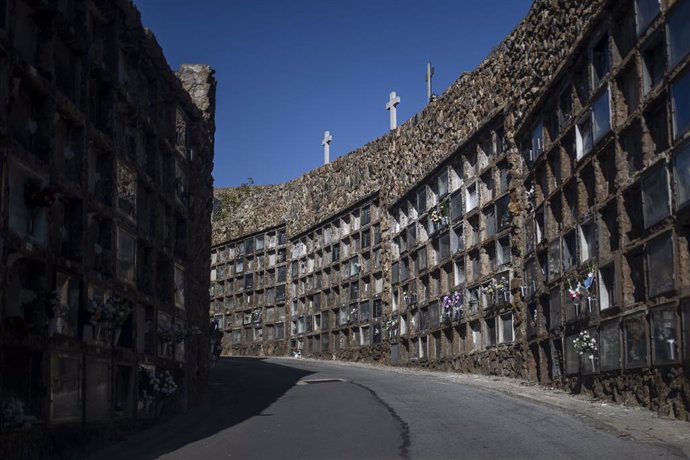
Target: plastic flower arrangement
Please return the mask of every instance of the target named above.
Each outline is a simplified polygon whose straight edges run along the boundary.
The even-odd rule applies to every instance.
[[[590,335],[588,331],[582,331],[577,338],[573,339],[574,347],[575,351],[580,355],[586,354],[592,356],[597,349],[596,339]]]
[[[170,396],[176,392],[178,387],[173,378],[172,374],[168,370],[164,370],[161,375],[159,386],[159,392],[164,398]]]
[[[432,211],[430,216],[431,220],[434,224],[438,224],[447,223],[448,215],[448,211],[447,202],[445,202],[437,207]]]
[[[594,281],[594,274],[596,269],[593,267],[591,267],[586,277],[581,283],[580,290],[583,295],[590,297],[590,289]]]
[[[587,274],[583,280],[568,280],[568,287],[567,291],[569,299],[575,301],[580,300],[583,296],[589,298],[591,297],[590,290],[595,278],[596,267],[592,265],[589,270]]]
[[[483,292],[488,296],[493,296],[497,286],[496,285],[495,280],[491,279],[489,283],[483,286],[482,287]]]
[[[171,373],[167,370],[160,372],[158,377],[153,371],[146,370],[149,380],[150,387],[153,389],[153,392],[158,394],[165,398],[170,396],[176,392],[178,387]]]
[[[503,275],[496,284],[495,287],[500,293],[504,293],[508,291],[509,287],[507,278]]]
[[[188,332],[183,329],[177,328],[175,331],[174,339],[175,343],[180,343],[184,342],[188,335],[189,335]]]
[[[175,337],[175,332],[176,334],[174,327],[165,328],[159,326],[158,331],[158,338],[163,342],[171,342],[173,341]]]
[[[129,302],[115,295],[112,299],[99,301],[92,299],[88,306],[88,310],[91,315],[89,320],[92,325],[107,324],[114,328],[118,328],[122,326],[131,313],[132,309]]]
[[[374,336],[379,336],[381,333],[381,328],[378,324],[377,326],[375,326],[373,330]]]
[[[67,318],[69,311],[69,305],[62,304],[60,301],[59,294],[58,290],[54,290],[50,295],[48,302],[50,306],[51,317],[56,318]]]
[[[417,299],[417,294],[406,291],[403,292],[403,297],[406,304],[409,305],[416,303]]]
[[[574,287],[572,282],[569,278],[568,283],[568,287],[567,291],[568,297],[570,300],[577,301],[580,299],[581,295],[580,290],[580,285],[578,281]]]
[[[397,325],[398,321],[398,319],[397,318],[386,321],[383,325],[384,332],[385,331],[386,331],[393,328]]]
[[[184,341],[191,333],[189,333],[185,330],[178,327],[172,326],[168,328],[159,327],[158,331],[158,335],[159,339],[163,342],[171,342],[180,343]]]
[[[463,316],[464,312],[464,308],[462,302],[462,295],[459,291],[455,291],[445,295],[442,300],[443,314],[444,318],[449,320],[452,319],[459,319]]]

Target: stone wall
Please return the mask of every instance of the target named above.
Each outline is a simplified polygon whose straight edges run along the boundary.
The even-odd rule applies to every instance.
[[[286,221],[290,237],[298,233],[377,190],[381,190],[381,202],[384,207],[393,203],[408,189],[427,174],[444,158],[456,151],[483,123],[498,111],[510,110],[516,125],[555,73],[604,2],[600,0],[592,2],[537,0],[526,17],[515,29],[475,70],[463,74],[446,92],[397,129],[334,161],[285,184],[253,187],[249,195],[238,204],[232,198],[237,194],[235,189],[215,189],[215,196],[222,202],[229,202],[227,217],[214,223],[213,240],[215,245]]]
[[[17,458],[42,458],[61,447],[77,458],[86,456],[78,444],[60,443],[67,431],[73,439],[86,432],[112,432],[115,425],[155,419],[158,414],[186,411],[204,392],[209,360],[208,335],[208,276],[197,276],[209,271],[214,140],[215,82],[212,69],[204,65],[183,65],[177,74],[171,70],[153,34],[142,27],[139,13],[130,0],[61,2],[37,0],[9,0],[1,3],[8,16],[1,22],[0,99],[0,301],[0,399],[13,398],[24,405],[24,420],[0,420],[0,446],[17,451]],[[179,387],[173,397],[155,390],[150,372],[169,372]],[[107,391],[91,391],[103,382],[112,382]],[[30,444],[26,452],[17,444]]]
[[[294,251],[292,264],[314,263],[313,270],[293,272],[286,286],[293,288],[282,307],[292,309],[287,324],[345,310],[356,312],[357,302],[369,302],[372,291],[352,294],[352,287],[381,275],[384,288],[373,297],[383,305],[380,315],[361,321],[356,317],[320,328],[294,329],[284,342],[317,358],[372,362],[522,378],[613,401],[637,404],[686,420],[690,411],[688,370],[690,309],[688,206],[688,130],[678,133],[673,108],[686,103],[672,90],[689,74],[690,52],[674,64],[657,70],[655,83],[649,83],[650,56],[665,56],[672,25],[682,23],[675,5],[663,5],[641,29],[633,0],[589,2],[536,1],[527,17],[474,72],[463,74],[446,93],[398,129],[331,163],[281,185],[215,190],[222,205],[212,233],[219,250],[250,241],[253,233],[285,222],[293,249],[305,243],[313,249]],[[373,192],[379,193],[382,264],[378,271],[327,279],[354,259],[368,261],[370,246],[357,247],[344,258],[329,256],[359,237],[350,233],[349,225],[355,218],[349,207]],[[437,321],[443,294],[458,290],[464,294],[464,313]],[[227,347],[228,354],[274,354],[283,351],[275,345],[240,342]],[[363,330],[393,324],[386,339],[362,340]],[[218,316],[270,306],[259,302],[215,311]],[[300,289],[319,277],[329,280],[319,289]],[[497,281],[507,274],[502,299],[496,295]],[[330,227],[340,228],[341,236],[325,243]],[[597,339],[586,346],[576,339],[586,332]],[[311,305],[310,299],[326,297],[328,304]]]
[[[210,272],[210,258],[204,256],[210,254],[211,236],[211,228],[209,224],[211,217],[212,184],[211,186],[214,151],[216,81],[214,77],[215,72],[209,65],[182,65],[176,74],[180,81],[182,88],[190,95],[192,102],[198,110],[202,121],[193,134],[196,138],[192,144],[197,147],[193,155],[197,169],[189,177],[189,239],[187,243],[187,253],[193,256],[187,269],[194,276],[190,276],[187,292],[193,306],[188,316],[191,323],[198,327],[200,334],[190,338],[190,366],[188,373],[191,403],[197,403],[205,391],[208,380],[209,366],[207,312],[202,308],[198,308],[196,304],[202,305],[202,300],[208,298],[209,283],[207,278],[196,274]]]

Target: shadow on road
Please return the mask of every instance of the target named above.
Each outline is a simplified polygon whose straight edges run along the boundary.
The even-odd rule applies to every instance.
[[[188,414],[180,415],[133,436],[122,442],[95,453],[90,458],[95,460],[122,459],[124,455],[128,460],[156,458],[194,442],[202,440],[253,417],[261,415],[263,411],[283,395],[300,380],[312,372],[265,362],[263,358],[221,358],[211,372],[209,390],[207,400],[199,406],[193,408]]]

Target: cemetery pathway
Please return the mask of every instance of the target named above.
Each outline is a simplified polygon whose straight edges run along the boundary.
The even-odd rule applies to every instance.
[[[656,417],[647,410],[591,401],[511,379],[432,372],[358,364],[287,358],[222,358],[213,370],[210,401],[185,415],[174,418],[97,453],[93,459],[209,459],[224,458],[259,459],[418,459],[479,458],[580,459],[604,457],[618,459],[690,458],[690,423]]]

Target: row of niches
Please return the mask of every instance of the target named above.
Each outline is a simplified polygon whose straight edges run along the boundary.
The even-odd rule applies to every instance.
[[[566,81],[555,85],[557,93],[545,104],[544,115],[532,125],[531,138],[522,141],[524,157],[533,163],[546,150],[552,150],[555,143],[559,143],[567,156],[565,178],[572,170],[572,164],[589,153],[614,125],[628,132],[629,136],[639,138],[625,141],[632,149],[661,152],[669,146],[669,121],[672,117],[673,139],[677,140],[689,126],[690,109],[686,109],[690,84],[685,80],[690,79],[680,65],[690,50],[690,46],[684,38],[690,21],[690,7],[686,1],[678,1],[667,17],[667,35],[662,28],[644,39],[639,51],[624,60],[622,67],[614,67],[616,74],[610,78],[611,58],[608,32],[598,36],[575,65],[574,78],[564,77]],[[636,114],[642,101],[644,106],[641,115],[644,127],[641,141],[641,121],[631,121],[629,117]],[[666,82],[669,74],[671,92],[660,90],[661,84]],[[615,37],[611,43],[615,52],[620,37]],[[654,17],[660,11],[657,3]]]
[[[452,325],[430,309],[422,309],[390,321],[368,323],[348,312],[341,309],[335,312],[336,327],[330,329],[324,324],[317,328],[317,323],[307,321],[307,317],[302,321],[293,322],[292,348],[296,347],[306,353],[332,352],[339,350],[364,347],[384,341],[391,341],[391,347],[403,346],[406,350],[402,357],[406,361],[421,359],[436,359],[458,356],[472,352],[489,349],[504,344],[512,344],[514,337],[513,314],[509,312],[469,322]],[[378,319],[372,317],[367,321]]]
[[[307,260],[303,259],[299,261],[300,266],[297,270],[297,263],[293,261],[292,270],[292,277],[293,283],[297,283],[301,285],[307,284],[307,290],[316,289],[323,287],[335,286],[341,282],[377,271],[381,270],[383,261],[382,256],[383,252],[381,247],[377,247],[372,250],[366,249],[363,253],[362,251],[356,252],[350,259],[343,258],[342,262],[334,262],[333,265],[326,265],[322,267],[311,259]]]
[[[305,334],[310,334],[348,327],[363,326],[368,330],[377,329],[379,335],[383,327],[381,323],[372,324],[372,329],[367,327],[370,323],[380,320],[382,311],[381,299],[374,299],[354,303],[330,310],[319,311],[313,314],[297,313],[292,314],[289,322],[291,335],[293,337]],[[234,334],[242,334],[238,329],[243,328],[246,334],[250,334],[250,341],[265,340],[276,340],[284,338],[284,330],[285,316],[283,307],[259,309],[237,313],[232,316],[228,315],[217,315],[226,330],[232,329]],[[239,343],[241,336],[240,336],[232,343]]]
[[[152,125],[151,120],[140,116],[131,116],[125,107],[116,102],[112,88],[99,81],[91,81],[89,89],[89,107],[82,112],[68,105],[60,98],[55,98],[56,106],[52,104],[48,88],[43,88],[28,77],[20,79],[21,83],[17,92],[13,94],[9,113],[8,134],[24,151],[45,162],[50,160],[59,167],[67,179],[84,187],[93,182],[86,180],[84,172],[90,169],[85,165],[92,155],[86,145],[102,143],[101,137],[86,131],[84,114],[88,110],[90,124],[109,136],[116,136],[117,142],[113,145],[106,139],[104,147],[110,149],[116,148],[122,157],[135,164],[154,181],[172,190],[180,188],[180,193],[185,193],[186,179],[186,160],[193,160],[196,140],[188,117],[181,108],[171,105],[161,106],[161,114],[154,118],[159,126]],[[176,150],[176,162],[172,161],[173,154],[169,150]],[[0,74],[7,74],[7,68],[0,68]],[[86,139],[85,134],[94,138]]]
[[[435,315],[430,311],[424,314],[420,311],[406,318],[400,317],[394,325],[384,329],[384,336],[397,345],[400,360],[404,362],[418,360],[437,360],[445,358],[452,358],[493,349],[502,346],[512,345],[515,338],[513,312],[507,312],[469,321],[453,324],[449,321]]]
[[[11,232],[27,241],[28,247],[50,248],[66,263],[76,263],[78,267],[87,268],[108,278],[115,278],[127,284],[140,286],[145,292],[167,298],[173,294],[173,280],[184,279],[184,265],[174,262],[168,251],[181,258],[185,255],[186,220],[178,217],[173,224],[171,214],[162,206],[156,207],[155,217],[139,227],[143,234],[150,236],[154,235],[161,244],[157,247],[147,244],[134,229],[133,221],[120,212],[114,220],[106,210],[88,206],[88,201],[64,191],[56,184],[49,182],[48,178],[32,171],[14,158],[8,160],[8,188],[2,192],[8,191],[8,227]]]
[[[15,142],[15,148],[30,162],[39,159],[53,166],[66,187],[80,186],[108,206],[116,206],[127,218],[136,219],[138,202],[144,207],[147,202],[147,191],[139,179],[138,169],[144,171],[167,192],[158,197],[169,206],[176,204],[183,206],[187,203],[187,174],[185,170],[184,157],[172,153],[164,154],[156,149],[155,137],[144,143],[131,140],[118,158],[109,150],[111,146],[102,146],[88,143],[83,124],[67,117],[60,113],[56,114],[44,95],[36,94],[30,97],[26,91],[20,91],[11,105],[9,135]],[[35,165],[31,170],[41,170],[41,166]],[[175,200],[168,200],[167,196],[173,196]],[[138,199],[138,194],[145,195]]]
[[[282,266],[274,270],[270,270],[262,272],[247,273],[239,277],[222,280],[212,280],[210,287],[210,298],[236,295],[248,295],[255,291],[262,291],[266,289],[273,288],[286,282],[286,266]]]
[[[187,116],[181,109],[177,108],[172,119],[166,120],[165,130],[169,131],[174,128],[173,142],[169,142],[163,129],[158,127],[158,133],[148,122],[138,123],[136,119],[119,116],[115,128],[116,149],[121,159],[125,159],[134,174],[139,176],[146,182],[158,185],[170,193],[179,204],[186,204],[189,188],[188,169],[195,158],[195,150],[199,145],[199,140],[192,135],[201,135],[193,129]]]
[[[114,19],[105,19],[110,15],[114,16],[118,12],[110,11],[105,15],[98,10],[107,5],[102,4],[97,7],[92,1],[88,6],[71,2],[58,2],[54,17],[59,17],[61,11],[71,11],[55,24],[56,34],[47,34],[36,38],[35,29],[52,25],[43,23],[37,24],[41,17],[27,1],[17,1],[13,20],[14,38],[14,47],[18,55],[48,81],[52,80],[60,91],[79,109],[91,112],[96,125],[105,132],[112,132],[112,118],[105,115],[111,111],[115,97],[114,82],[118,83],[123,97],[131,107],[136,104],[147,119],[170,122],[165,135],[173,140],[174,113],[163,101],[162,93],[177,89],[168,87],[168,83],[155,76],[157,71],[146,56],[137,55],[134,41],[146,37],[128,33],[117,34],[117,28],[112,26]],[[64,18],[72,18],[67,20],[70,26],[65,27]],[[67,3],[71,4],[67,9],[61,6]],[[85,47],[87,52],[74,47]],[[107,110],[96,110],[100,107]],[[84,82],[88,83],[88,91]]]
[[[671,144],[670,139],[678,141],[690,126],[690,111],[687,107],[690,100],[690,72],[681,65],[670,80],[670,92],[664,86],[651,90],[646,83],[642,94],[647,95],[641,111],[637,111],[640,104],[639,80],[658,86],[664,81],[665,63],[653,63],[655,77],[649,75],[648,56],[664,56],[665,44],[660,41],[663,34],[659,33],[659,40],[654,41],[660,49],[651,54],[643,53],[641,59],[644,76],[640,79],[637,75],[638,71],[635,59],[630,61],[615,82],[603,86],[592,105],[576,124],[558,127],[557,134],[552,133],[556,120],[544,129],[540,123],[533,129],[531,142],[525,142],[532,147],[525,155],[527,159],[536,160],[543,152],[543,146],[553,140],[558,142],[549,147],[546,164],[537,167],[536,205],[579,168],[576,164],[588,155],[600,140],[605,139],[613,121],[620,131],[617,139],[620,146],[618,162],[613,145],[604,145],[605,157],[597,165],[597,182],[608,181],[608,193],[613,193],[619,185],[634,177],[637,172],[655,161],[657,153],[665,151]],[[597,192],[606,194],[607,188],[602,184],[597,184]],[[559,118],[560,109],[550,116],[553,120]],[[668,133],[670,119],[673,133]],[[591,173],[582,169],[585,178]],[[621,169],[617,177],[616,164]],[[687,54],[689,47],[682,54]]]
[[[274,263],[281,263],[286,260],[286,249],[283,247],[287,244],[286,229],[283,227],[278,229],[253,235],[238,241],[227,244],[220,245],[213,248],[211,254],[211,265],[213,266],[226,262],[235,262],[235,259],[240,259],[255,253],[271,252],[275,254],[275,258]],[[278,262],[277,252],[281,253],[280,262]],[[270,253],[268,262],[271,262]]]
[[[563,138],[564,143],[548,152],[545,161],[537,164],[534,170],[534,180],[528,181],[530,208],[538,207],[547,202],[558,207],[579,208],[581,215],[596,204],[607,200],[609,196],[621,188],[626,187],[646,173],[646,169],[656,164],[660,158],[667,155],[661,153],[669,148],[667,106],[663,105],[643,114],[643,121],[636,117],[631,122],[616,138],[616,143],[611,138],[597,146],[596,155],[590,155],[577,159],[566,147],[569,143],[571,132]],[[676,92],[676,98],[684,97],[683,106],[690,106],[690,73],[688,73],[685,92]],[[678,118],[683,116],[686,121],[680,120],[680,125],[684,124],[690,127],[690,109],[684,116],[681,111],[676,111],[675,126],[679,126]],[[563,194],[564,203],[560,206],[558,192]],[[682,150],[682,145],[674,150]]]
[[[326,269],[332,264],[336,270],[339,264],[350,263],[353,259],[358,266],[365,266],[372,257],[369,251],[373,248],[375,258],[380,258],[380,247],[375,247],[381,244],[381,228],[380,223],[372,226],[367,226],[344,237],[339,241],[319,248],[312,252],[306,252],[299,258],[295,256],[295,249],[293,245],[291,268],[292,279],[311,275],[315,270]]]
[[[321,326],[317,321],[317,316],[310,322],[309,317],[299,318],[292,324],[294,332],[291,341],[291,347],[307,353],[332,352],[339,350],[364,347],[386,341],[391,342],[391,347],[396,347],[402,343],[405,348],[405,360],[459,356],[470,352],[484,350],[503,344],[510,344],[514,339],[514,329],[512,312],[508,312],[483,319],[454,325],[428,308],[418,310],[408,315],[384,322],[379,322],[375,312],[362,319],[361,308],[355,306],[337,310],[327,317],[321,315]],[[431,348],[434,352],[429,354],[429,341],[433,344]]]
[[[423,243],[435,233],[445,226],[478,208],[484,207],[502,195],[506,197],[504,201],[507,207],[507,195],[503,195],[508,191],[509,165],[505,160],[491,166],[487,164],[478,169],[478,162],[469,163],[463,155],[455,155],[451,160],[451,164],[442,168],[441,172],[434,176],[434,180],[420,186],[410,194],[408,198],[391,210],[393,232],[396,236],[402,232],[414,232],[409,242],[402,241],[400,244],[412,247],[417,241]],[[403,234],[402,239],[407,237]]]
[[[686,299],[678,305],[667,304],[603,321],[594,327],[588,327],[578,332],[569,334],[563,336],[564,359],[565,374],[591,374],[608,372],[619,373],[623,370],[673,365],[690,362],[690,301]]]
[[[239,305],[247,304],[253,291],[259,291],[266,290],[266,299],[284,299],[284,291],[285,287],[280,285],[286,282],[286,265],[281,266],[261,272],[243,273],[245,274],[231,278],[220,278],[224,273],[222,264],[212,268],[210,292],[210,298],[226,297],[225,304],[229,302],[234,305],[237,300],[228,300],[233,297],[244,297]],[[293,296],[303,295],[314,290],[327,289],[338,286],[341,282],[348,282],[357,277],[373,273],[375,278],[380,280],[381,274],[374,273],[382,269],[381,251],[379,247],[373,254],[368,253],[359,255],[340,265],[328,267],[322,271],[318,270],[309,275],[294,281],[291,285],[291,292]],[[274,286],[278,293],[277,297],[271,296]],[[263,292],[255,292],[256,296],[261,296]]]
[[[123,220],[134,223],[143,216],[147,217],[146,221],[141,223],[140,228],[151,238],[168,243],[173,248],[171,227],[177,234],[184,235],[186,223],[182,216],[175,216],[174,208],[186,205],[187,194],[175,192],[173,201],[164,193],[158,193],[143,186],[144,182],[138,180],[136,171],[120,158],[116,159],[112,153],[94,146],[88,149],[88,153],[84,159],[83,149],[74,149],[66,144],[58,121],[56,125],[55,152],[63,151],[65,155],[53,155],[53,163],[56,168],[51,175],[40,173],[42,168],[34,166],[30,157],[22,156],[21,161],[13,158],[10,162],[9,169],[11,202],[16,206],[17,215],[27,214],[26,218],[18,217],[13,228],[18,233],[24,232],[19,227],[30,228],[31,237],[39,241],[45,240],[43,216],[61,202],[72,208],[77,208],[83,199],[71,199],[81,193],[74,191],[73,183],[85,184],[84,189],[95,201],[96,206],[102,205],[116,209]],[[64,226],[71,227],[82,225],[77,211],[71,211],[71,216]],[[182,171],[176,176],[171,170],[171,174],[181,185],[185,179]],[[174,249],[184,255],[184,246],[175,244]],[[75,242],[80,239],[71,234],[69,240]],[[31,212],[24,212],[19,207],[32,208]],[[27,141],[32,146],[34,141],[30,136]],[[84,143],[82,135],[78,134],[79,142]],[[172,190],[173,186],[171,181],[166,188]],[[28,214],[35,214],[32,220]],[[109,213],[104,207],[103,212]]]
[[[325,330],[324,332],[314,331],[305,335],[300,335],[291,339],[290,346],[293,353],[305,354],[326,353],[331,353],[341,350],[354,349],[362,347],[366,347],[382,342],[383,326],[379,323],[375,324],[363,325],[343,326],[332,332]]]
[[[358,325],[365,325],[370,323],[380,323],[383,312],[383,306],[380,298],[364,299],[358,301],[352,301],[348,303],[342,303],[338,307],[316,311],[295,312],[291,316],[291,323],[297,327],[293,334],[301,334],[315,332],[325,331]]]
[[[246,273],[242,276],[224,280],[212,277],[210,292],[210,298],[225,297],[249,297],[254,291],[259,297],[262,290],[266,290],[268,299],[284,299],[284,291],[285,287],[280,285],[286,282],[286,266],[280,266],[273,270],[268,270],[261,273]],[[370,262],[368,254],[364,254],[352,259],[340,267],[330,267],[323,271],[318,271],[291,284],[291,291],[293,298],[315,290],[327,289],[338,286],[342,282],[348,282],[359,275],[367,275],[382,269],[380,251],[375,251],[374,260]],[[279,295],[275,298],[271,294],[273,287],[277,290]],[[382,275],[374,273],[374,278],[379,279]]]
[[[266,287],[260,290],[255,290],[244,292],[236,292],[231,284],[217,283],[211,285],[211,306],[213,311],[218,312],[225,311],[229,312],[236,309],[242,309],[274,305],[286,302],[286,284],[281,284],[276,286]]]
[[[328,250],[329,246],[333,246],[334,252],[341,248],[345,254],[350,246],[355,253],[365,242],[370,242],[372,237],[370,228],[364,228],[370,225],[378,223],[380,219],[380,209],[375,201],[370,201],[363,205],[334,219],[330,222],[324,224],[319,228],[292,242],[291,257],[293,261],[324,249]],[[380,240],[380,226],[376,225],[373,237]],[[331,260],[335,261],[340,259],[335,253]],[[359,233],[360,228],[364,231]],[[360,247],[359,241],[363,242]]]
[[[350,281],[341,285],[336,285],[325,288],[321,291],[312,292],[308,291],[301,291],[298,286],[293,284],[291,292],[292,303],[291,314],[304,311],[317,311],[323,308],[326,309],[332,308],[341,304],[373,297],[379,297],[383,294],[384,286],[382,272],[369,277],[368,276],[357,280]]]
[[[417,307],[440,303],[445,309],[446,316],[455,320],[474,315],[487,310],[491,311],[508,307],[512,304],[511,283],[514,275],[509,266],[504,266],[491,272],[491,277],[483,277],[481,281],[474,280],[469,282],[465,280],[462,262],[458,261],[451,266],[449,265],[398,286],[394,285],[392,289],[392,311],[394,315],[399,311],[410,310]]]
[[[286,322],[286,305],[279,305],[277,306],[268,306],[264,308],[259,307],[244,311],[228,313],[224,312],[216,312],[212,315],[217,319],[220,328],[226,330],[234,328],[247,327],[258,327]]]
[[[512,260],[511,247],[511,236],[506,234],[480,247],[463,252],[461,246],[457,251],[453,251],[452,238],[453,232],[441,236],[438,247],[431,246],[423,247],[419,250],[404,257],[392,264],[391,282],[395,293],[396,286],[401,285],[404,291],[407,284],[416,282],[431,288],[432,292],[439,294],[456,286],[480,282],[484,279],[509,268]],[[393,300],[395,306],[395,296]]]
[[[367,347],[381,342],[381,328],[377,325],[371,326],[356,326],[342,329],[336,332],[315,332],[306,336],[291,339],[291,349],[301,354],[330,353],[340,350],[354,349],[362,347]]]
[[[86,104],[86,98],[81,84],[87,74],[88,64],[84,58],[83,50],[77,50],[79,41],[75,34],[77,30],[83,37],[92,30],[87,31],[87,24],[83,20],[74,22],[72,27],[56,27],[57,34],[44,34],[37,37],[35,33],[36,28],[47,27],[51,24],[38,23],[40,16],[28,2],[22,1],[16,1],[15,16],[13,23],[14,35],[14,49],[21,58],[47,80],[54,79],[57,86],[77,107]],[[108,43],[114,45],[108,48],[107,61],[112,64],[111,70],[117,71],[117,53],[116,36],[111,33],[108,37]],[[88,26],[95,26],[94,15],[82,12],[79,17],[88,16],[90,20]],[[91,46],[101,50],[100,55],[105,54],[101,43],[94,42]],[[55,13],[59,16],[62,12],[59,7]],[[69,16],[75,17],[73,13]]]
[[[271,305],[275,302],[284,302],[286,298],[286,288],[284,284],[272,285],[276,282],[283,283],[284,267],[278,267],[278,271],[266,271],[262,274],[258,273],[246,274],[241,278],[225,281],[216,281],[211,283],[210,292],[212,310],[218,312],[249,308],[256,306]],[[359,285],[361,281],[364,292],[369,292],[370,288],[375,288],[380,293],[383,288],[380,254],[378,251],[371,268],[349,261],[341,267],[330,267],[322,271],[318,271],[289,285],[290,298],[304,297],[307,293],[311,298],[321,296],[323,291],[323,297],[331,296],[341,288],[345,291],[359,292]],[[341,281],[347,283],[340,286]],[[355,277],[362,276],[361,280]]]
[[[3,375],[3,395],[23,402],[25,420],[45,420],[55,423],[94,422],[135,417],[144,418],[156,416],[168,405],[173,403],[175,393],[184,380],[184,374],[176,363],[170,362],[139,364],[122,360],[113,361],[108,357],[78,353],[57,351],[45,352],[7,348],[4,353],[1,371]],[[42,392],[35,389],[41,388],[45,381],[51,382],[51,397],[47,402]]]
[[[287,276],[286,253],[286,248],[271,251],[264,254],[255,254],[244,257],[236,258],[227,262],[218,261],[212,265],[210,276],[211,282],[228,280],[236,283],[240,280],[246,280],[244,285],[237,287],[240,289],[252,289],[253,285],[261,286],[263,279],[264,285],[273,284],[277,282],[284,282]],[[275,281],[270,280],[275,277]],[[256,283],[252,280],[257,279]]]
[[[690,144],[684,144],[674,151],[668,161],[662,158],[643,172],[637,180],[629,184],[621,193],[621,200],[614,198],[601,202],[592,199],[586,188],[568,187],[552,196],[547,206],[537,208],[535,212],[527,217],[524,231],[525,253],[529,254],[542,245],[548,246],[550,252],[560,247],[564,262],[564,272],[572,266],[597,257],[605,259],[620,248],[648,235],[673,216],[680,215],[690,202]]]
[[[12,264],[8,280],[8,291],[19,295],[6,294],[4,300],[3,320],[8,341],[13,337],[22,337],[28,333],[40,336],[65,338],[102,348],[121,348],[169,359],[184,360],[184,341],[195,333],[186,327],[183,291],[177,291],[172,305],[168,304],[165,310],[139,304],[121,292],[113,291],[105,281],[84,281],[82,277],[61,269],[53,270],[51,278],[35,275],[46,268],[42,262],[28,259],[19,259]]]
[[[231,343],[235,345],[242,344],[261,343],[275,341],[281,341],[285,339],[285,323],[278,323],[264,326],[249,326],[242,328],[233,328],[230,333],[230,337]]]
[[[381,322],[381,306],[375,299],[372,303],[364,302],[312,315],[300,315],[290,320],[291,346],[307,353],[332,352],[343,349],[364,347],[384,341],[391,341],[394,347],[396,343],[414,344],[413,349],[421,344],[420,354],[413,353],[409,358],[427,357],[434,358],[457,356],[475,351],[485,350],[503,344],[511,344],[514,339],[513,315],[510,311],[488,315],[484,318],[460,323],[454,323],[440,312],[430,307],[420,309],[386,322]],[[261,326],[257,324],[250,325],[245,323],[245,335],[252,341],[283,339],[283,323]],[[441,353],[428,356],[424,353],[424,345],[429,339],[440,338],[442,333],[445,340]],[[242,331],[237,322],[233,332],[233,343],[240,343]]]
[[[468,184],[465,192],[468,197],[464,212],[469,212],[475,207],[486,203],[507,190],[509,164],[505,161],[499,161],[505,153],[505,144],[502,127],[495,130],[486,129],[460,149],[435,172],[431,174],[397,204],[391,210],[393,233],[397,234],[411,223],[426,214],[431,218],[434,211],[441,218],[448,218],[449,206],[443,203],[445,197],[459,190],[464,184]],[[446,213],[440,213],[441,207],[445,208]],[[502,120],[496,120],[493,124],[498,125]]]
[[[393,261],[404,258],[406,253],[423,252],[427,246],[427,254],[420,257],[420,267],[433,266],[453,255],[465,250],[469,250],[478,245],[485,245],[497,238],[501,239],[504,231],[509,229],[512,222],[512,214],[509,209],[510,196],[506,194],[484,206],[482,210],[477,212],[464,213],[465,203],[462,192],[451,195],[450,200],[443,202],[438,213],[410,224],[393,239],[391,247]]]
[[[579,266],[570,260],[568,270],[564,270],[563,254],[558,244],[550,245],[548,251],[529,258],[525,263],[523,295],[529,300],[548,293],[549,305],[543,312],[546,327],[550,330],[558,329],[564,324],[609,315],[624,310],[634,309],[642,305],[652,305],[674,294],[683,280],[677,276],[679,260],[678,248],[682,246],[671,231],[665,230],[622,254],[597,264],[596,259],[591,259]]]

